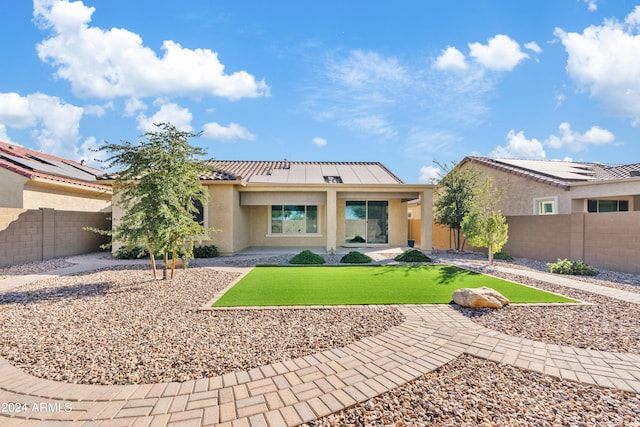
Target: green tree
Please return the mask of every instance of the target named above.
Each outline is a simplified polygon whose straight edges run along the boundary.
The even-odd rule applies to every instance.
[[[445,165],[435,162],[439,166],[442,171],[438,181],[434,190],[434,221],[438,224],[446,226],[454,233],[455,243],[455,249],[459,252],[462,248],[463,242],[461,232],[461,225],[464,217],[470,210],[479,173],[473,168],[460,169],[455,167],[455,162],[450,165]]]
[[[207,194],[199,179],[211,172],[198,158],[206,154],[203,149],[190,145],[189,138],[201,136],[197,133],[181,131],[169,123],[155,124],[157,130],[143,133],[144,139],[137,142],[124,141],[119,144],[106,143],[98,149],[108,151],[110,157],[105,161],[109,167],[119,171],[114,183],[114,194],[117,194],[116,203],[125,213],[113,229],[112,237],[129,248],[141,244],[147,247],[150,256],[154,278],[157,278],[154,252],[161,252],[163,256],[163,279],[167,279],[168,254],[171,253],[171,279],[174,275],[178,250],[188,259],[193,257],[193,242],[209,232],[194,218],[198,211],[197,204],[206,205]]]
[[[475,246],[488,248],[489,265],[493,265],[493,255],[501,250],[508,239],[508,225],[505,218],[497,207],[503,196],[503,192],[499,189],[493,188],[493,182],[491,178],[486,178],[485,182],[480,186],[472,203],[470,211],[466,214],[461,224],[462,230],[469,241]]]

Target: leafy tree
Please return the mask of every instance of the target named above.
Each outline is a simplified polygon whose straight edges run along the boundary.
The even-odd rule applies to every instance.
[[[198,211],[197,204],[206,205],[207,194],[200,181],[200,177],[210,173],[210,169],[197,158],[206,154],[202,149],[189,145],[189,138],[201,136],[199,133],[181,131],[168,122],[155,125],[159,130],[144,132],[144,139],[137,142],[124,141],[119,144],[106,143],[98,149],[108,151],[111,156],[105,161],[109,168],[114,168],[119,171],[114,183],[114,194],[118,195],[117,204],[125,213],[113,230],[113,238],[122,242],[128,247],[144,244],[150,255],[154,278],[157,277],[154,254],[157,250],[163,254],[163,279],[167,279],[168,254],[172,253],[171,278],[174,277],[178,249],[182,249],[186,259],[193,258],[193,241],[205,235],[206,231],[202,225],[194,219]]]
[[[491,178],[486,178],[485,182],[478,190],[471,205],[471,209],[465,216],[461,225],[463,231],[467,239],[475,246],[488,248],[489,265],[493,265],[494,259],[494,254],[500,252],[502,248],[508,239],[508,225],[505,218],[497,207],[503,195],[502,190],[493,188],[493,182]]]
[[[464,217],[470,210],[479,173],[473,168],[460,169],[455,167],[455,162],[450,165],[445,165],[435,162],[443,171],[440,175],[439,179],[434,190],[434,219],[437,224],[448,226],[451,231],[453,231],[455,239],[455,250],[460,251],[463,243],[461,233],[461,225]]]

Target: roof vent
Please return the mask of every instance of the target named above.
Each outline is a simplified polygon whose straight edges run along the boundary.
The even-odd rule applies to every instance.
[[[630,176],[635,177],[639,177],[640,175],[640,170],[631,170],[629,173]]]

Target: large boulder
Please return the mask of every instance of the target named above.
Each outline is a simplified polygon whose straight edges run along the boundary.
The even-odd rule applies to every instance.
[[[479,288],[462,288],[455,291],[452,296],[455,303],[463,307],[478,308],[483,308],[487,307],[492,308],[501,308],[504,306],[509,304],[509,300],[497,291],[491,288],[485,287],[481,287]]]

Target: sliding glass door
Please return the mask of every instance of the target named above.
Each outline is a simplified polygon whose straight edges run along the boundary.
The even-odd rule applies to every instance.
[[[388,244],[388,201],[346,201],[345,216],[345,244],[350,245],[383,244]]]

